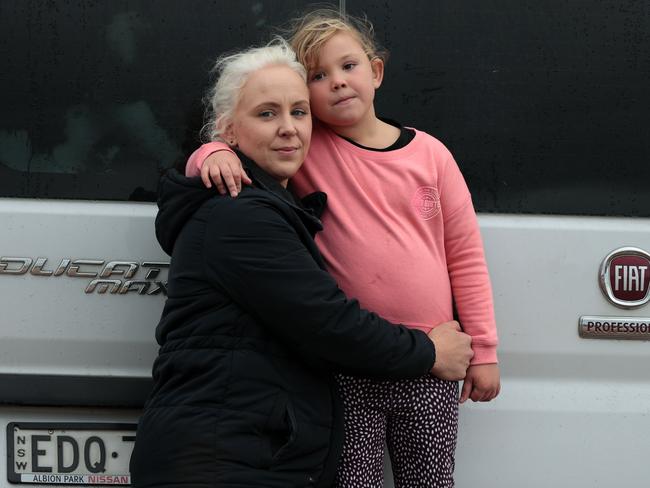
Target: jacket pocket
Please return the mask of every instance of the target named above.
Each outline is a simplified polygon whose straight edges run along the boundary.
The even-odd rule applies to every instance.
[[[280,393],[277,397],[273,408],[270,415],[265,429],[267,433],[270,453],[273,462],[281,460],[284,454],[289,451],[295,442],[297,434],[297,424],[293,408],[286,394]]]

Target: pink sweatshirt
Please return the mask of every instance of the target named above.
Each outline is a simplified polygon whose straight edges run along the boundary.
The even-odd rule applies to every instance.
[[[328,194],[328,206],[322,218],[325,230],[318,235],[317,242],[330,272],[347,295],[358,299],[363,307],[373,311],[389,320],[428,332],[435,325],[452,319],[452,292],[464,331],[472,336],[473,364],[497,363],[497,336],[490,283],[479,230],[469,191],[452,155],[441,142],[426,133],[417,131],[413,140],[405,147],[387,152],[370,151],[355,146],[321,125],[315,125],[309,153],[303,166],[291,181],[292,189],[300,196],[319,190]],[[187,176],[197,176],[207,155],[226,146],[221,143],[207,143],[190,156],[186,170]]]

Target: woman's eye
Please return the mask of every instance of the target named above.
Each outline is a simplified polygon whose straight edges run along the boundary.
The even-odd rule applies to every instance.
[[[274,114],[272,111],[268,110],[267,111],[263,111],[258,114],[259,117],[264,118],[269,118],[273,116]]]
[[[292,113],[293,116],[297,116],[300,117],[308,115],[308,113],[306,110],[302,109],[294,109]]]

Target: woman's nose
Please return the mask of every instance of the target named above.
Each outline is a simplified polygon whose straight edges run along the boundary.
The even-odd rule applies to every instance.
[[[297,129],[290,117],[285,117],[281,122],[279,129],[279,135],[284,137],[289,136],[295,135],[297,133]]]

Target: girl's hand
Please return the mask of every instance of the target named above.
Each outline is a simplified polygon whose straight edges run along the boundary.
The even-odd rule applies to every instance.
[[[485,402],[493,399],[500,393],[500,376],[499,369],[497,364],[481,364],[469,366],[462,388],[459,403],[464,403],[468,398],[475,402]]]
[[[236,197],[242,188],[242,183],[249,185],[253,182],[245,172],[238,157],[232,151],[220,150],[211,154],[205,159],[201,168],[201,178],[206,187],[211,188],[213,181],[218,192],[224,196],[228,191],[232,197]]]

